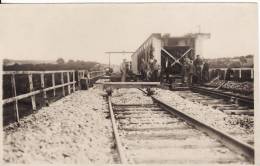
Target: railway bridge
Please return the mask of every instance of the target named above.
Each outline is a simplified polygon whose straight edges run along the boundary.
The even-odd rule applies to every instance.
[[[239,164],[244,163],[254,163],[253,105],[250,97],[235,96],[217,89],[205,87],[193,87],[189,89],[178,91],[172,91],[158,82],[110,82],[105,75],[105,71],[98,71],[90,72],[69,70],[71,71],[37,71],[3,72],[4,76],[11,81],[13,96],[3,100],[4,110],[10,117],[13,112],[16,122],[7,123],[4,127],[4,162],[33,163],[38,160],[47,163],[109,163],[138,164],[157,163],[162,164],[169,163],[173,164],[190,163],[210,164],[225,163]],[[25,82],[23,88],[27,86],[29,92],[22,94],[17,93],[23,84],[17,82],[22,80]],[[114,92],[109,94],[108,89]]]

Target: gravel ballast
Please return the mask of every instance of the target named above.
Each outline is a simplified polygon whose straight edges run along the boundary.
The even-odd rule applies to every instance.
[[[86,91],[78,91],[53,103],[48,107],[44,107],[36,113],[24,118],[20,121],[21,126],[17,127],[13,124],[10,125],[4,128],[3,151],[3,159],[5,163],[24,163],[28,164],[35,163],[59,163],[74,164],[81,163],[88,164],[92,163],[105,164],[114,163],[115,151],[113,148],[114,144],[110,119],[107,119],[108,111],[106,99],[102,97],[104,92],[100,89],[92,88]]]
[[[245,127],[240,125],[238,122],[244,116],[238,115],[228,115],[220,111],[209,106],[206,106],[202,104],[188,100],[183,98],[177,93],[173,91],[160,89],[156,89],[155,91],[155,95],[154,96],[160,100],[172,106],[178,110],[183,112],[191,116],[192,117],[197,119],[213,127],[230,134],[236,138],[248,143],[252,143],[254,139],[254,127],[252,126],[247,126]],[[248,118],[248,116],[247,116],[243,118]]]

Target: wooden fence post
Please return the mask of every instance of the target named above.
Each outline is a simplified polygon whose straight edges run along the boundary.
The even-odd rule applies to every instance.
[[[33,87],[33,83],[32,74],[30,74],[28,75],[29,81],[29,88],[30,92],[33,92],[34,88]],[[36,111],[36,106],[35,95],[32,95],[31,97],[32,107],[33,111]]]
[[[73,92],[75,92],[75,83],[76,85],[75,80],[75,73],[76,71],[71,72],[73,73]]]
[[[55,86],[55,73],[52,73],[52,86],[54,87]],[[53,91],[53,95],[55,98],[56,94],[56,89],[54,88]]]
[[[47,105],[48,105],[47,96],[45,89],[44,91],[45,86],[44,77],[44,73],[41,73],[41,87],[43,91],[44,104]]]
[[[61,72],[61,82],[62,86],[64,83],[64,79],[63,72]],[[62,93],[64,97],[65,95],[65,89],[63,85],[62,87]]]
[[[11,76],[11,81],[12,87],[13,95],[15,98],[17,94],[16,93],[16,89],[15,76],[13,73]],[[14,107],[16,114],[16,119],[18,123],[20,121],[19,114],[18,105],[18,101],[16,98],[15,102]]]
[[[224,80],[226,80],[226,77],[227,69],[224,69]]]
[[[80,75],[81,71],[78,71],[78,86],[81,91],[81,86],[80,82],[81,76],[80,77],[81,73]]]
[[[70,81],[70,75],[69,74],[71,73],[67,72],[67,76],[68,90],[68,94],[71,94],[70,83],[69,85]]]

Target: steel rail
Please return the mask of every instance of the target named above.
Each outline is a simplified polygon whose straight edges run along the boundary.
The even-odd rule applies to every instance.
[[[160,106],[164,109],[171,113],[171,114],[176,115],[182,119],[189,123],[193,126],[201,131],[205,132],[206,134],[215,139],[216,139],[229,148],[237,153],[242,155],[246,157],[249,161],[254,163],[254,148],[250,145],[243,142],[235,138],[228,134],[221,131],[195,119],[184,113],[161,101],[155,97],[153,96],[151,96],[154,102],[155,101]]]
[[[200,87],[195,86],[191,86],[190,89],[194,91],[203,92],[209,94],[216,95],[222,97],[232,99],[230,98],[235,98],[239,101],[247,103],[252,107],[254,107],[254,99],[249,98],[241,96],[235,94],[231,94],[223,92],[214,91],[214,90],[207,89]]]
[[[113,132],[114,135],[117,148],[117,149],[121,163],[122,164],[127,164],[127,160],[125,156],[125,154],[123,150],[122,144],[120,140],[118,130],[116,125],[116,121],[115,119],[113,110],[111,100],[111,96],[108,96],[108,101],[110,116],[112,124]]]

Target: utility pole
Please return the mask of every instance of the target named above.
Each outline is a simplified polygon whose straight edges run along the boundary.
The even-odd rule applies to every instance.
[[[111,61],[110,63],[111,59],[110,58],[111,54],[124,54],[122,55],[127,54],[131,54],[135,52],[129,51],[109,51],[104,53],[108,54],[109,58],[109,69],[111,65]]]

